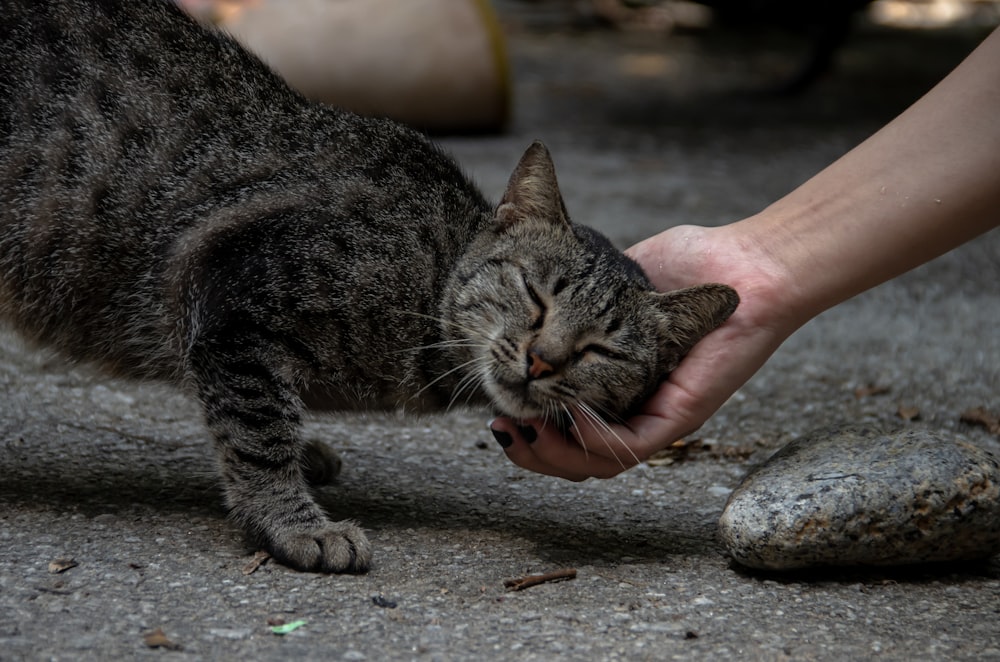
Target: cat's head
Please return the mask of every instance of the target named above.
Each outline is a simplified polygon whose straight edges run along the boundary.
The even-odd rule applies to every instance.
[[[596,231],[570,222],[558,186],[549,152],[537,141],[523,155],[496,210],[493,231],[479,238],[460,262],[453,275],[444,314],[446,334],[461,344],[469,380],[475,380],[502,413],[517,418],[542,417],[562,419],[581,410],[613,421],[625,416],[650,394],[695,342],[726,320],[739,303],[735,290],[715,283],[666,293],[656,293],[641,268]]]

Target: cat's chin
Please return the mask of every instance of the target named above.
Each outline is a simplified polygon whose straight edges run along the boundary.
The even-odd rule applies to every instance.
[[[545,410],[522,395],[494,385],[486,388],[494,408],[499,412],[508,417],[522,420],[536,418],[544,418]]]

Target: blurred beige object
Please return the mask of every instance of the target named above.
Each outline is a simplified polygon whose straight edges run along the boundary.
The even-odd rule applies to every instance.
[[[182,5],[198,17],[216,23],[253,51],[306,96],[364,114],[389,117],[428,130],[442,132],[498,131],[506,124],[510,103],[509,75],[502,31],[488,0],[179,0]]]

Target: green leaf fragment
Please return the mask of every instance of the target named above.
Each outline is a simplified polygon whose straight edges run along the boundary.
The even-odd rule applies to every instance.
[[[306,620],[297,620],[285,624],[273,626],[271,629],[274,634],[278,635],[282,635],[290,633],[306,624]]]

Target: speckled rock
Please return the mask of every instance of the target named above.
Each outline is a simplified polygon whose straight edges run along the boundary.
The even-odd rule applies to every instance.
[[[1000,552],[1000,459],[967,441],[920,429],[885,431],[874,427],[852,426],[816,431],[789,444],[745,477],[730,497],[719,522],[720,537],[729,554],[741,565],[761,569],[790,569],[814,566],[888,565],[984,558]]]

